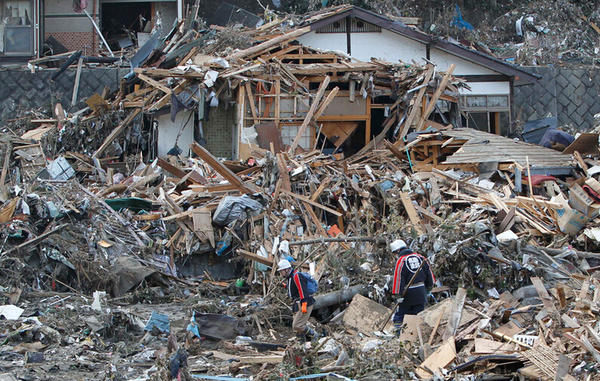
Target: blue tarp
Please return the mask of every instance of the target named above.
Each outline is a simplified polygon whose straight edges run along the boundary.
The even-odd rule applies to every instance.
[[[144,329],[144,330],[148,331],[152,331],[153,327],[156,327],[160,332],[165,333],[170,332],[170,323],[168,315],[163,314],[153,311],[151,316]]]

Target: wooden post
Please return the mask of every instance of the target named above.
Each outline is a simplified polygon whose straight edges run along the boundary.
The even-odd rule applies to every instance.
[[[321,84],[310,108],[294,140],[290,146],[288,152],[292,155],[294,151],[306,129],[311,121],[317,107],[330,81],[330,77],[328,75]]]

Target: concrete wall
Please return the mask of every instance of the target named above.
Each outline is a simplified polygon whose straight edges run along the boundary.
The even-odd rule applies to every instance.
[[[47,69],[39,70],[34,73],[24,70],[0,70],[0,121],[14,118],[18,111],[41,107],[47,110],[52,110],[52,102],[59,100],[67,111],[75,111],[87,105],[81,101],[73,107],[70,107],[75,79],[76,69],[68,69],[54,81],[49,79],[56,69]],[[120,79],[130,69],[104,68],[83,68],[81,77],[78,99],[82,100],[96,93],[101,93],[106,85],[112,90],[117,89]]]
[[[592,68],[583,69],[569,69],[549,67],[526,67],[525,70],[541,76],[536,85],[515,87],[513,119],[522,122],[539,119],[549,116],[557,116],[559,125],[571,125],[580,131],[590,131],[594,125],[594,115],[600,112],[600,70]]]

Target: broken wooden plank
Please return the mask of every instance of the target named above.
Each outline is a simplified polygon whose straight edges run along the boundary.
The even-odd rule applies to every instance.
[[[404,152],[399,149],[393,144],[387,140],[384,140],[383,143],[392,153],[394,156],[400,160],[406,160],[408,157],[407,153]]]
[[[268,256],[271,258],[264,258],[266,257],[251,252],[243,249],[237,249],[236,252],[241,256],[247,259],[260,263],[269,267],[273,267],[273,260],[272,256]]]
[[[332,209],[303,196],[294,193],[283,189],[280,192],[286,194],[295,198],[296,198],[301,201],[317,207],[328,212],[337,216],[342,216],[342,213],[341,213],[336,210]]]
[[[207,184],[207,180],[204,177],[194,170],[190,172],[186,172],[178,168],[162,158],[157,158],[157,165],[178,178],[181,179],[185,178],[187,175],[187,179],[198,184],[204,185]]]
[[[75,105],[78,99],[78,95],[80,84],[81,74],[83,63],[83,57],[80,56],[78,62],[76,72],[76,76],[72,95],[71,106]]]
[[[284,356],[282,355],[271,355],[269,356],[244,356],[238,358],[242,364],[265,364],[282,363]]]
[[[331,180],[328,176],[327,178],[323,179],[320,185],[315,192],[311,195],[310,199],[313,201],[316,201],[320,196],[325,189],[329,184]]]
[[[238,52],[236,52],[226,57],[228,60],[232,60],[245,59],[252,58],[261,54],[279,45],[292,40],[310,31],[310,27],[304,27],[271,39],[257,45]]]
[[[445,89],[456,66],[455,64],[451,64],[444,76],[440,82],[437,89],[432,97],[429,101],[427,107],[423,113],[420,120],[415,129],[415,131],[420,131],[423,126],[433,111],[441,95]]]
[[[61,230],[71,224],[67,223],[60,225],[49,230],[43,233],[38,236],[20,244],[10,249],[2,254],[7,255],[15,251],[17,251],[28,246],[34,245],[40,242],[50,235],[55,233]]]
[[[5,184],[8,171],[10,164],[10,159],[12,152],[13,148],[11,144],[6,144],[5,147],[6,151],[5,152],[4,160],[2,170],[0,177],[0,186],[4,185]]]
[[[466,290],[462,287],[457,290],[456,295],[454,299],[448,322],[445,330],[442,336],[442,340],[445,342],[451,338],[453,338],[458,328],[460,320],[461,320],[462,312],[466,298]]]
[[[397,147],[403,142],[403,139],[414,120],[416,116],[419,109],[419,104],[427,89],[427,86],[423,86],[419,91],[415,97],[415,101],[411,109],[411,111],[404,124],[398,136],[397,140],[394,145]],[[424,85],[428,84],[432,77],[434,72],[434,66],[431,64],[427,64],[427,71],[423,83]]]
[[[443,306],[441,312],[438,316],[438,318],[432,330],[430,337],[428,341],[428,345],[432,345],[434,339],[442,319],[444,317],[445,309],[446,311],[446,306]]]
[[[243,194],[252,193],[252,192],[249,188],[245,186],[241,179],[236,175],[228,168],[214,157],[210,152],[196,142],[190,144],[190,149],[197,155],[201,158],[215,170],[224,177],[233,185]]]
[[[418,215],[413,204],[409,194],[400,191],[400,198],[403,204],[408,215],[410,220],[418,234],[424,234],[425,232],[421,224],[421,220]]]
[[[260,122],[258,118],[258,115],[254,99],[254,96],[252,92],[251,85],[250,81],[246,81],[244,85],[244,87],[248,100],[253,120],[254,125],[258,125]],[[242,89],[241,87],[240,90]]]
[[[555,306],[550,295],[549,294],[540,278],[536,277],[530,277],[531,281],[542,301],[547,310],[554,321],[554,322],[558,322],[560,320],[560,316],[558,311]]]
[[[327,107],[336,96],[339,91],[339,87],[336,86],[327,96],[326,98],[321,104],[315,113],[313,118],[316,120],[322,115]]]
[[[280,178],[282,179],[282,183],[281,185],[283,190],[287,191],[291,191],[291,184],[286,162],[284,155],[282,153],[278,153],[277,155],[276,153],[277,160],[277,164],[279,171]]]
[[[330,77],[328,75],[320,85],[314,100],[313,101],[302,124],[299,129],[297,134],[294,140],[287,151],[291,154],[293,154],[295,149],[312,119],[316,109],[330,81]]]
[[[454,339],[454,337],[448,337],[448,340],[441,346],[422,363],[417,368],[416,372],[421,379],[429,379],[434,375],[430,372],[439,372],[439,369],[443,369],[455,359],[456,355],[456,349]]]
[[[116,127],[104,141],[102,145],[92,154],[92,157],[95,158],[99,156],[113,141],[116,137],[122,133],[129,125],[140,113],[142,109],[134,109],[125,119],[118,127]]]
[[[173,90],[159,82],[145,75],[140,73],[138,76],[141,80],[162,91],[166,94],[171,94]]]

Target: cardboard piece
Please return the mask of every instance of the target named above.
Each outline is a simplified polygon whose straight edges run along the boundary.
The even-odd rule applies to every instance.
[[[399,338],[401,342],[407,341],[414,342],[418,342],[418,325],[423,322],[422,316],[412,315],[405,315],[403,323],[406,327],[402,330]]]
[[[590,197],[580,185],[575,182],[570,189],[569,194],[569,205],[573,208],[587,216],[593,218],[600,213],[600,204],[596,203],[594,199]]]
[[[515,348],[515,344],[499,342],[482,338],[475,338],[475,349],[474,353],[481,354],[500,354],[503,352],[512,352],[520,348]]]
[[[369,299],[357,293],[353,298],[344,315],[342,322],[344,325],[354,330],[371,335],[374,331],[379,331],[384,321],[390,317],[392,311],[384,306]]]
[[[569,205],[568,201],[561,195],[554,196],[551,201],[560,203],[562,207],[556,210],[558,228],[564,233],[574,236],[581,230],[590,219],[589,217],[577,210],[572,209]]]
[[[212,222],[211,214],[210,210],[198,209],[198,208],[193,210],[193,219],[194,229],[202,238],[203,242],[210,241],[211,246],[215,248],[215,240]]]
[[[595,133],[581,133],[563,152],[563,154],[572,154],[576,151],[583,155],[588,154],[594,155],[598,154],[598,142],[599,134]]]

